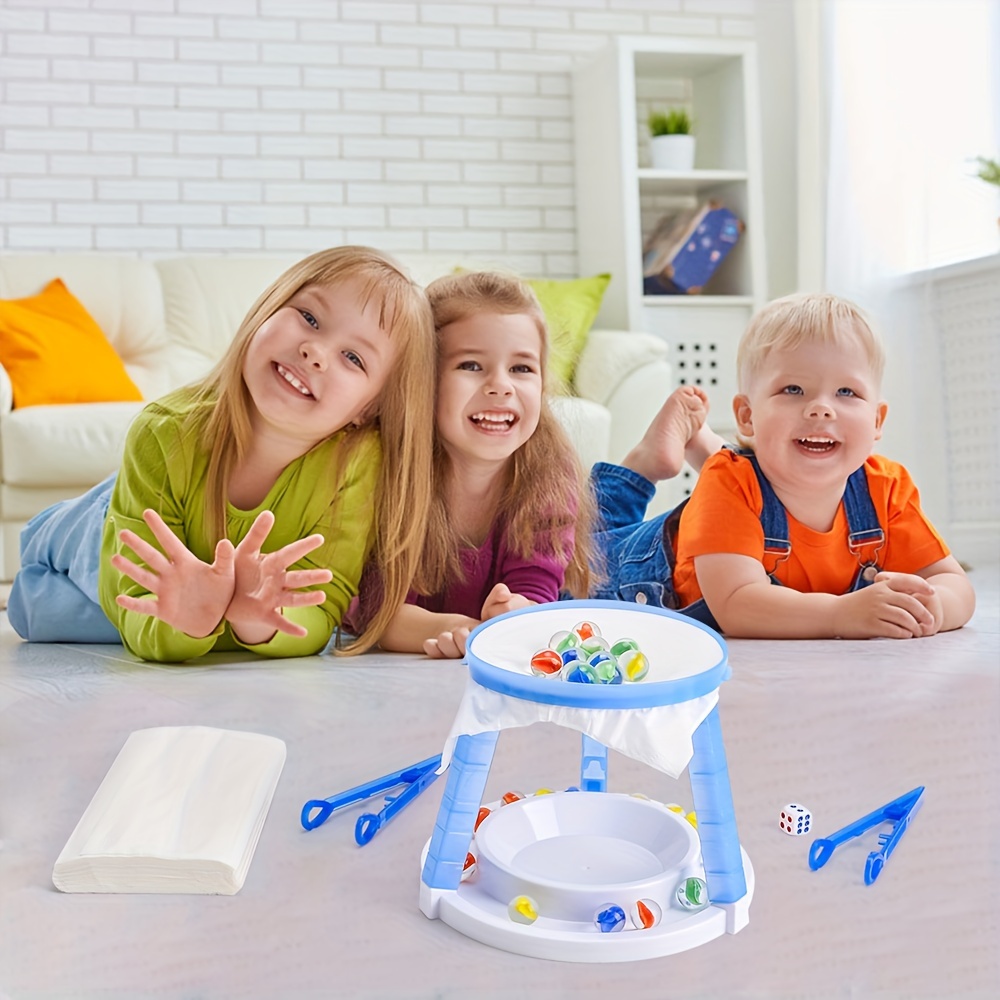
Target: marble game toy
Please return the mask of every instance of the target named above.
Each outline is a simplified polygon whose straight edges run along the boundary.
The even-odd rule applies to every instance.
[[[668,610],[610,601],[569,601],[524,609],[484,622],[470,636],[467,644],[468,686],[441,759],[450,769],[435,828],[423,851],[420,896],[421,911],[474,939],[499,949],[541,958],[585,962],[627,961],[674,954],[745,927],[754,886],[753,866],[739,843],[717,706],[719,685],[730,676],[725,643],[713,630]],[[583,733],[580,784],[560,792],[543,787],[531,794],[507,793],[497,802],[483,803],[483,793],[501,729],[545,720]],[[591,638],[566,639],[568,621],[596,625],[595,636],[629,637],[621,655],[642,650],[648,658],[643,683],[558,683],[533,661],[540,648],[560,656]],[[675,777],[688,771],[697,818],[643,795],[607,792],[608,746]],[[551,660],[551,673],[565,669]]]

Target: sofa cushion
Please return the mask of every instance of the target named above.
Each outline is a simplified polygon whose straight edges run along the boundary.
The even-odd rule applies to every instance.
[[[119,467],[128,425],[144,404],[140,402],[108,402],[28,407],[10,412],[0,423],[0,454],[3,482],[8,485],[32,487],[79,486],[82,493]]]
[[[575,386],[578,394],[605,405],[628,377],[634,372],[655,364],[667,365],[668,346],[665,341],[654,335],[637,331],[593,330],[589,338],[586,349],[581,356],[575,375]],[[654,401],[657,409],[675,387],[667,380],[656,393]],[[660,368],[666,372],[669,376],[669,369]]]
[[[165,323],[171,342],[171,386],[176,387],[203,378],[222,356],[251,307],[268,286],[299,258],[270,257],[262,258],[180,257],[156,262],[162,288]]]
[[[34,296],[0,301],[0,359],[11,381],[14,407],[54,404],[142,400],[141,393],[129,376],[121,360],[93,318],[59,278],[55,278]]]
[[[555,416],[569,437],[578,454],[582,466],[586,472],[597,462],[607,460],[609,444],[612,429],[610,412],[606,407],[583,398],[570,396],[555,396],[550,401]]]
[[[14,299],[35,295],[55,277],[59,277],[97,323],[123,362],[129,375],[147,400],[156,398],[173,388],[168,369],[169,354],[159,277],[152,263],[135,258],[97,253],[79,254],[0,255],[0,298]]]
[[[550,348],[548,365],[554,391],[569,392],[580,356],[586,343],[588,334],[599,311],[604,293],[611,278],[610,274],[599,274],[591,277],[567,280],[547,279],[527,279],[527,283],[532,287],[544,312],[549,330]]]

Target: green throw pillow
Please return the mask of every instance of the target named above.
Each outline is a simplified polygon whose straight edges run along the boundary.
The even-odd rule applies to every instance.
[[[570,280],[542,279],[527,279],[544,311],[550,335],[549,370],[552,377],[552,388],[558,391],[566,391],[571,383],[589,332],[600,308],[603,295],[611,279],[611,274],[605,273],[590,277]]]

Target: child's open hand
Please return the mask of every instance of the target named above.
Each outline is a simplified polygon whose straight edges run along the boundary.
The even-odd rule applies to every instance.
[[[438,636],[424,641],[423,648],[426,655],[431,658],[448,658],[457,659],[465,656],[466,644],[471,628],[463,626],[455,629],[441,632]]]
[[[120,594],[115,598],[118,605],[136,613],[155,616],[177,630],[199,639],[211,634],[222,620],[233,593],[234,583],[234,549],[228,539],[221,539],[216,547],[214,562],[208,565],[191,553],[155,510],[145,509],[143,519],[162,548],[162,552],[127,528],[118,536],[149,568],[142,567],[121,554],[112,555],[110,562],[116,569],[154,595],[151,599]]]
[[[443,631],[433,638],[423,641],[423,650],[429,658],[462,658],[466,651],[466,643],[472,628],[479,623],[470,618],[470,627],[462,626]],[[482,607],[481,621],[485,621],[503,613],[532,605],[536,603],[516,593],[512,593],[504,583],[498,583],[491,590]]]
[[[839,599],[836,626],[837,634],[843,638],[868,638],[877,637],[904,638],[919,637],[932,634],[940,627],[941,613],[940,601],[936,596],[933,586],[921,577],[915,575],[882,571],[871,585],[859,591],[844,595]],[[928,606],[936,602],[937,612]]]
[[[507,612],[530,606],[536,603],[516,593],[512,593],[504,583],[498,583],[492,589],[484,602],[481,613],[481,619],[485,621]]]
[[[271,553],[262,553],[261,548],[274,524],[274,513],[264,510],[257,517],[247,534],[234,550],[234,588],[225,615],[237,637],[246,645],[257,645],[268,641],[279,631],[301,639],[308,634],[307,629],[285,618],[281,609],[322,604],[327,597],[322,590],[301,590],[330,582],[332,575],[330,569],[288,570],[290,566],[323,544],[323,535],[315,534],[291,543]]]

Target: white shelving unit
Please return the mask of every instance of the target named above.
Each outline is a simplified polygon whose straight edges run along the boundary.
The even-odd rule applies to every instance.
[[[612,276],[598,320],[600,326],[651,332],[667,341],[676,385],[695,383],[706,389],[712,403],[712,425],[731,436],[736,344],[752,313],[766,300],[766,285],[759,110],[755,46],[752,42],[619,36],[574,75],[574,91],[579,273],[611,272]],[[669,212],[699,205],[709,200],[719,200],[746,224],[740,239],[699,295],[648,296],[643,294],[643,244],[658,221]],[[662,108],[684,105],[693,116],[696,139],[695,168],[689,172],[655,170],[649,166],[647,116],[651,107]],[[664,509],[691,490],[692,473],[659,491],[655,508]]]

